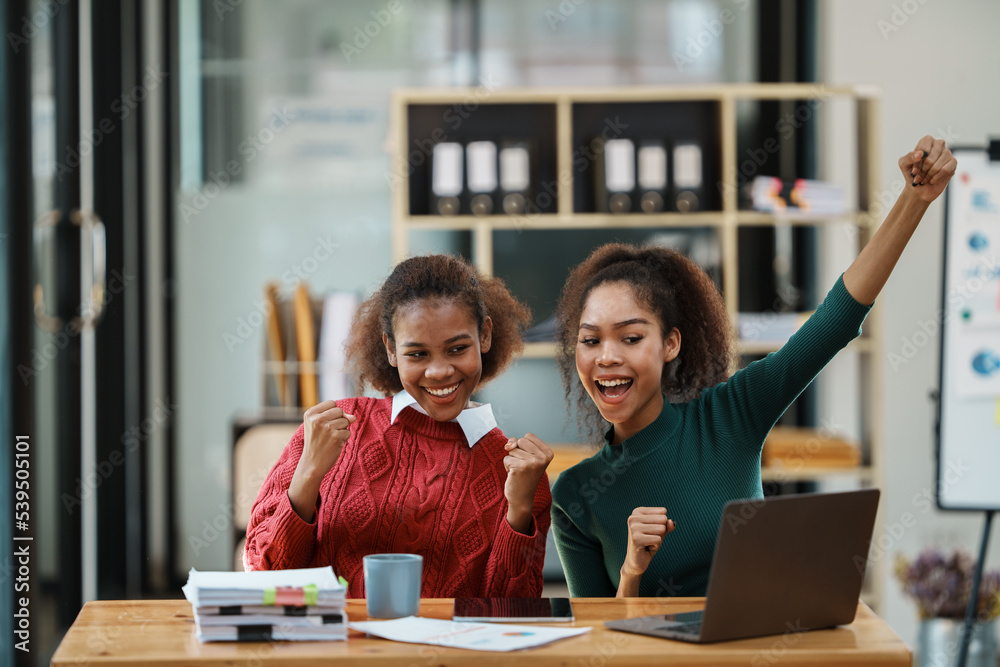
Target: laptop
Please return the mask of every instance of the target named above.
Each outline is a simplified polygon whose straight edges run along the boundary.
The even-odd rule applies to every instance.
[[[704,610],[692,612],[652,616],[605,622],[606,627],[622,631],[698,643],[706,643],[759,636],[792,633],[849,624],[855,617],[879,499],[877,488],[858,491],[793,495],[729,502],[724,510],[712,562]]]

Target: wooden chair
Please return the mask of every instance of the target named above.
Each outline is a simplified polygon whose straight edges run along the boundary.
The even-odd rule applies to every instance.
[[[232,477],[234,514],[233,519],[234,541],[237,545],[234,554],[234,570],[243,571],[242,555],[245,543],[246,530],[250,517],[253,504],[264,481],[285,447],[301,424],[301,419],[295,421],[265,422],[239,419],[234,425],[234,436]]]

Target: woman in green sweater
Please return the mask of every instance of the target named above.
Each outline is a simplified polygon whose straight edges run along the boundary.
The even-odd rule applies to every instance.
[[[704,596],[722,509],[731,499],[763,497],[760,458],[764,439],[777,420],[834,355],[860,333],[860,327],[929,204],[943,192],[957,165],[943,141],[926,136],[898,162],[902,173],[914,186],[905,188],[876,234],[837,282],[818,309],[781,349],[729,376],[734,356],[731,328],[720,293],[708,277],[688,259],[670,249],[613,244],[599,248],[570,275],[558,305],[560,365],[570,395],[577,393],[582,406],[592,403],[610,425],[602,450],[561,474],[553,488],[552,526],[572,596]],[[573,374],[581,379],[574,392]]]

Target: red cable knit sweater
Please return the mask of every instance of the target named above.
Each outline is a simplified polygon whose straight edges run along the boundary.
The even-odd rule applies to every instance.
[[[422,596],[444,598],[472,596],[495,597],[539,596],[542,588],[542,568],[552,500],[546,475],[536,490],[530,535],[515,532],[506,521],[507,503],[503,494],[506,475],[502,462],[507,437],[496,427],[470,448],[458,423],[438,422],[410,407],[401,411],[394,425],[389,423],[392,397],[383,399],[359,398],[337,400],[338,407],[358,418],[334,468],[323,478],[313,524],[304,522],[293,509],[286,493],[304,445],[304,427],[300,427],[267,477],[256,500],[248,527],[244,561],[246,570],[299,568],[330,565],[349,581],[348,597],[364,597],[363,555],[378,553],[415,553],[424,556]]]

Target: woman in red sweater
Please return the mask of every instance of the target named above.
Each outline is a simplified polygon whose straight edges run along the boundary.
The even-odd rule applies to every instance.
[[[360,386],[369,385],[387,397],[380,399],[362,397],[323,402],[305,411],[304,421],[265,480],[251,513],[244,556],[246,570],[297,568],[328,565],[348,580],[348,596],[364,597],[363,555],[379,553],[413,553],[423,555],[422,597],[509,596],[540,596],[546,536],[550,522],[551,495],[545,471],[553,452],[533,434],[509,440],[496,425],[490,406],[470,402],[472,393],[503,370],[522,346],[521,332],[529,321],[529,310],[513,298],[500,280],[479,277],[467,263],[447,255],[409,258],[397,266],[380,289],[360,306],[347,346],[348,362]]]

